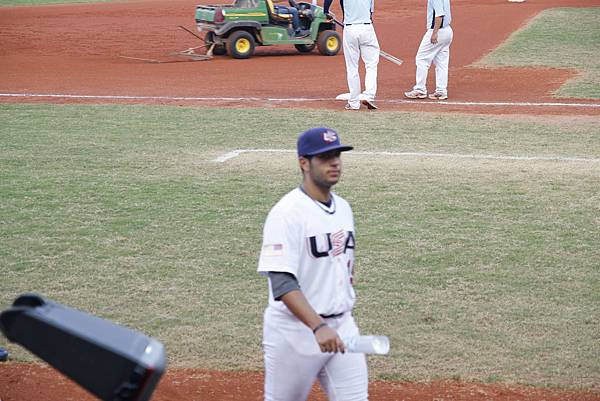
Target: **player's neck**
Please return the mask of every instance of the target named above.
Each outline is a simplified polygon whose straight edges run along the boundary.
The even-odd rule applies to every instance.
[[[322,203],[326,203],[330,201],[331,197],[331,192],[329,187],[325,188],[317,185],[309,180],[305,180],[301,186],[302,190],[309,196],[313,199]]]

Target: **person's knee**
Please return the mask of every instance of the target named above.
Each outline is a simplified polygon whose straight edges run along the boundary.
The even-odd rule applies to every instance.
[[[431,65],[431,61],[423,60],[418,60],[417,58],[416,62],[416,66],[420,68],[422,68],[429,69]]]
[[[329,388],[327,392],[330,401],[368,401],[368,384],[365,383],[364,385],[347,387],[337,387]]]
[[[377,69],[379,61],[378,59],[372,59],[374,60],[369,60],[365,61],[365,68],[369,70],[376,69]]]

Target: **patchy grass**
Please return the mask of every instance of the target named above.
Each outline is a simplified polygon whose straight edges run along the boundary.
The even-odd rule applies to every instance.
[[[391,112],[369,113],[293,110],[218,110],[175,107],[0,105],[4,123],[0,127],[0,268],[3,282],[0,303],[5,308],[19,293],[35,291],[57,301],[143,331],[165,342],[171,366],[255,370],[262,369],[261,322],[267,299],[266,281],[255,272],[264,218],[272,205],[300,181],[294,153],[247,153],[221,164],[212,159],[233,149],[258,148],[294,149],[297,133],[311,126],[334,126],[355,150],[597,158],[600,153],[600,122],[594,118],[461,116]],[[374,156],[344,153],[345,174],[336,190],[353,204],[357,228],[357,320],[363,332],[391,336],[391,355],[369,359],[373,378],[422,380],[459,377],[466,380],[519,382],[538,385],[589,386],[600,381],[598,329],[600,312],[600,193],[600,162],[577,162]],[[33,360],[26,352],[0,338],[16,360]]]
[[[566,83],[555,93],[556,97],[600,99],[600,64],[597,59],[600,49],[600,7],[592,8],[561,8],[546,10],[541,13],[522,29],[516,32],[502,45],[476,64],[480,66],[542,66],[560,68],[572,68],[581,72],[580,76]]]

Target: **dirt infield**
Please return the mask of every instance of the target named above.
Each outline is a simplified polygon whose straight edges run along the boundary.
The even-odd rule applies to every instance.
[[[177,27],[182,25],[193,29],[196,0],[148,0],[123,3],[115,3],[3,8],[0,17],[2,40],[0,47],[0,93],[13,96],[0,96],[0,102],[105,103],[139,103],[258,107],[301,107],[341,109],[344,104],[333,100],[337,94],[347,91],[343,56],[325,57],[316,53],[301,55],[291,46],[258,47],[257,56],[247,60],[234,60],[224,55],[211,60],[191,62],[183,58],[169,57],[169,53],[201,45],[200,41]],[[600,115],[600,107],[530,106],[524,103],[557,102],[550,94],[578,72],[572,70],[529,68],[503,68],[485,69],[468,67],[489,52],[542,9],[559,6],[587,6],[600,5],[598,0],[529,0],[524,3],[510,3],[505,0],[456,0],[453,4],[453,28],[456,36],[451,49],[449,99],[454,104],[433,104],[429,101],[403,101],[402,93],[414,84],[414,56],[424,29],[424,6],[420,0],[380,0],[377,5],[376,28],[382,49],[404,60],[404,65],[399,66],[383,60],[380,64],[378,100],[383,109],[450,111],[454,112],[583,114]],[[22,94],[76,95],[74,97],[30,97]],[[121,56],[159,60],[165,63],[150,63]],[[559,103],[578,103],[576,98]],[[227,0],[217,0],[210,3],[231,2]],[[584,101],[599,106],[599,101]],[[484,105],[479,102],[498,103]]]
[[[395,401],[556,401],[600,401],[600,393],[589,391],[563,391],[555,389],[544,389],[513,385],[467,383],[459,381],[442,381],[425,383],[391,382],[370,382],[370,399],[374,401],[386,400]],[[218,401],[222,400],[243,401],[262,401],[262,375],[258,373],[227,373],[185,369],[168,371],[162,379],[152,398],[153,401]],[[96,399],[53,369],[39,365],[9,363],[0,367],[0,400],[5,401],[92,401]],[[307,401],[325,401],[326,399],[316,386]]]
[[[0,103],[44,102],[49,103],[122,103],[233,107],[295,107],[341,109],[344,104],[333,100],[337,94],[347,91],[343,57],[325,57],[317,54],[299,55],[293,47],[259,48],[256,56],[248,60],[234,60],[228,57],[217,57],[210,61],[194,62],[167,56],[171,52],[201,45],[199,41],[176,26],[183,25],[192,28],[196,0],[142,0],[122,3],[0,8]],[[528,0],[524,3],[510,3],[505,0],[454,0],[453,7],[455,39],[452,49],[449,88],[452,104],[402,101],[402,92],[412,86],[414,78],[414,56],[423,32],[424,6],[420,0],[377,0],[376,27],[382,49],[404,60],[402,67],[384,61],[380,63],[378,100],[383,110],[420,110],[449,112],[600,115],[600,107],[570,107],[545,103],[583,103],[600,106],[600,101],[570,99],[558,101],[551,96],[552,92],[578,72],[572,70],[529,68],[478,69],[469,66],[489,52],[542,9],[560,6],[600,6],[600,0]],[[497,384],[480,384],[455,381],[427,383],[370,382],[371,400],[440,401],[458,400],[529,401],[600,401],[600,389],[572,391]],[[154,401],[238,400],[262,400],[262,373],[228,373],[186,369],[170,369],[155,392]],[[42,365],[9,363],[0,364],[0,401],[84,401],[95,399],[55,371]],[[121,55],[165,61],[158,64],[122,58]],[[315,388],[309,400],[324,400],[323,395]]]

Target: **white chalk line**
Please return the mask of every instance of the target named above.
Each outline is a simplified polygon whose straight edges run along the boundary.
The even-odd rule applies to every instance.
[[[493,160],[516,161],[547,161],[570,162],[600,163],[600,158],[588,158],[561,156],[514,156],[465,154],[449,153],[410,152],[391,152],[383,151],[379,152],[353,151],[345,154],[352,155],[385,156],[396,157],[444,158],[465,159]],[[295,150],[279,149],[238,149],[226,153],[214,159],[213,162],[222,163],[237,157],[244,153],[295,153]]]
[[[250,97],[195,97],[173,96],[147,96],[125,95],[87,95],[65,94],[47,94],[25,93],[0,93],[0,97],[30,97],[53,98],[78,99],[100,99],[123,100],[154,100],[197,101],[275,101],[286,102],[284,101],[302,102],[333,100],[329,98],[272,98]]]
[[[195,97],[173,96],[146,96],[124,95],[94,95],[26,93],[0,93],[0,97],[41,98],[80,99],[117,100],[187,101],[200,101],[213,102],[218,101],[231,102],[246,101],[269,102],[300,102],[331,101],[335,99],[331,98],[292,98],[246,97]],[[578,103],[556,102],[478,102],[456,101],[432,101],[392,99],[378,99],[377,103],[390,104],[435,104],[453,106],[465,106],[480,107],[484,106],[495,107],[562,107],[585,108],[600,108],[600,103]]]

